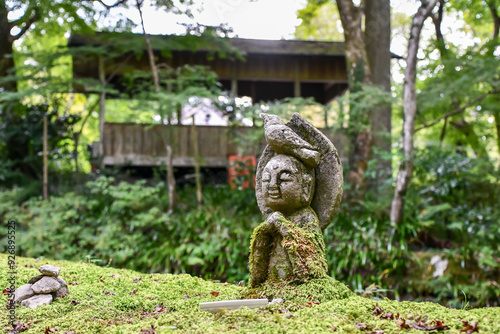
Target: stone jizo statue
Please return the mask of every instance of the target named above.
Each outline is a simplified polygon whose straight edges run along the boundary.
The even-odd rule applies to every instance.
[[[328,138],[296,113],[287,125],[276,115],[260,114],[264,122],[265,136],[268,144],[259,161],[256,178],[256,191],[257,201],[266,220],[254,230],[251,243],[250,266],[250,287],[256,287],[269,280],[279,282],[302,283],[313,278],[320,278],[327,275],[327,268],[322,230],[328,225],[339,207],[343,190],[342,167],[337,151]]]

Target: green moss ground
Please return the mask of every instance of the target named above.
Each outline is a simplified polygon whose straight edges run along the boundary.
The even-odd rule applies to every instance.
[[[339,283],[329,279],[315,280],[307,285],[289,289],[285,287],[268,287],[274,296],[281,295],[289,299],[284,303],[257,310],[244,309],[220,312],[214,315],[201,311],[197,304],[202,302],[237,299],[241,298],[243,287],[209,282],[189,275],[145,274],[127,270],[99,267],[91,264],[60,261],[38,260],[18,257],[17,286],[25,284],[29,278],[38,274],[36,267],[48,263],[61,267],[61,277],[68,282],[80,282],[76,285],[69,285],[71,295],[63,299],[58,299],[49,306],[42,306],[32,310],[24,307],[17,308],[18,320],[24,323],[33,322],[31,328],[22,333],[44,333],[47,327],[59,329],[58,333],[73,331],[77,333],[140,333],[154,325],[156,333],[216,333],[231,332],[254,333],[319,333],[324,332],[347,333],[424,333],[415,329],[400,329],[397,320],[383,319],[372,314],[376,301],[356,296]],[[427,316],[429,325],[434,320],[443,321],[450,329],[441,333],[459,333],[463,328],[462,320],[478,323],[479,333],[500,333],[500,308],[461,310],[448,309],[436,304],[428,303],[400,302],[384,300],[377,303],[384,311],[405,316]],[[7,255],[0,253],[0,287],[7,287]],[[0,312],[1,330],[8,328],[7,310],[4,306],[8,296],[3,296]],[[367,325],[368,330],[355,327],[360,323]],[[246,295],[258,292],[245,290]],[[72,299],[80,302],[73,306]],[[142,276],[138,283],[133,280]],[[216,291],[220,293],[216,296],[212,295]],[[164,308],[156,307],[162,303]],[[154,313],[155,309],[163,311]],[[137,289],[136,294],[130,293]]]

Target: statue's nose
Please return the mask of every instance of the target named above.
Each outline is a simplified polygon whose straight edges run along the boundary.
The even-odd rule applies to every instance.
[[[278,182],[277,177],[271,177],[271,179],[269,183],[268,188],[271,190],[277,190],[278,188]]]

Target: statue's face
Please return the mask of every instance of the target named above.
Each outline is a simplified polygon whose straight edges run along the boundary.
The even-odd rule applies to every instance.
[[[308,174],[306,174],[305,169],[301,162],[294,158],[283,155],[277,155],[268,162],[263,171],[262,178],[262,190],[265,203],[269,207],[274,211],[279,211],[285,214],[291,213],[295,210],[310,204],[310,198],[311,188],[309,184],[305,186],[303,178],[312,177]]]

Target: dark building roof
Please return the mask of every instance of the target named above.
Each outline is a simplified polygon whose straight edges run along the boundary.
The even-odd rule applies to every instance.
[[[206,65],[216,72],[223,87],[238,95],[251,96],[255,101],[279,99],[292,96],[312,97],[320,103],[327,103],[347,89],[347,75],[345,66],[344,43],[338,42],[292,40],[264,40],[235,38],[226,40],[227,44],[214,39],[203,39],[197,36],[152,35],[151,40],[159,61],[173,67],[185,65]],[[94,45],[108,45],[125,53],[145,51],[143,36],[134,34],[97,33],[93,35],[83,35],[73,34],[67,43],[71,47]],[[135,69],[147,70],[149,67],[147,57],[128,57],[127,66],[117,67],[118,63],[126,58],[122,56],[104,66],[106,74],[115,73],[118,78],[126,72]],[[74,78],[98,77],[98,59],[87,56],[74,56]],[[245,58],[229,57],[236,49]]]

